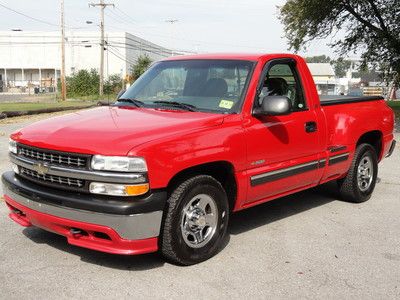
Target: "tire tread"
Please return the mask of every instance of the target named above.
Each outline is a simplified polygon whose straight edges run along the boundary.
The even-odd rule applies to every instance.
[[[164,224],[161,237],[161,252],[164,257],[169,261],[181,265],[188,265],[193,263],[187,261],[180,258],[173,248],[172,227],[173,218],[172,216],[174,211],[179,204],[180,201],[184,194],[189,190],[191,186],[199,182],[206,181],[211,182],[223,191],[224,190],[221,184],[214,177],[207,175],[197,175],[186,180],[179,184],[176,188],[171,194],[167,202],[167,207],[165,211],[165,217]]]
[[[339,190],[342,198],[347,201],[355,203],[359,203],[367,201],[371,196],[373,189],[369,195],[362,196],[358,190],[358,186],[355,184],[357,173],[357,165],[360,159],[362,154],[370,150],[373,154],[373,159],[376,160],[376,155],[375,150],[370,144],[364,143],[357,147],[355,152],[354,157],[350,166],[349,171],[345,178],[338,181],[339,186]],[[377,165],[373,167],[377,169]],[[375,182],[371,184],[375,185]]]

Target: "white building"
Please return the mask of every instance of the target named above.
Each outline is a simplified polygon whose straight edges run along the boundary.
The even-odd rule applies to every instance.
[[[59,32],[23,32],[0,31],[0,83],[2,82],[4,91],[15,89],[39,86],[53,91],[60,75],[61,63],[61,37]],[[104,74],[106,78],[113,74],[118,74],[123,77],[130,72],[130,68],[135,62],[139,55],[147,54],[153,61],[172,55],[171,50],[162,47],[125,32],[106,32],[105,37],[105,47]],[[67,76],[81,69],[99,69],[100,61],[100,32],[66,32],[66,50],[65,59]]]
[[[308,66],[312,75],[318,91],[318,94],[323,95],[330,95],[335,94],[336,80],[334,69],[330,63],[307,63]]]

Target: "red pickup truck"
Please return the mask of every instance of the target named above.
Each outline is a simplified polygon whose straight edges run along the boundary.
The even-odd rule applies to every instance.
[[[12,219],[23,226],[36,226],[65,236],[70,244],[110,253],[132,255],[160,251],[169,261],[184,265],[194,264],[210,258],[220,250],[227,233],[228,220],[231,213],[334,180],[343,198],[352,202],[363,202],[370,198],[376,183],[379,161],[394,151],[394,114],[381,97],[319,97],[311,75],[304,60],[297,55],[281,54],[255,55],[222,54],[175,57],[156,63],[111,105],[77,112],[34,123],[12,134],[9,147],[12,170],[2,175],[4,197]]]

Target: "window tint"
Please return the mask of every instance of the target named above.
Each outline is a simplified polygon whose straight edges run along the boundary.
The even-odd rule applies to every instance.
[[[273,65],[269,70],[264,80],[264,84],[259,97],[259,101],[262,101],[263,97],[268,96],[286,96],[291,100],[292,104],[292,111],[304,110],[307,108],[302,89],[297,72],[295,68],[292,64],[286,63]]]

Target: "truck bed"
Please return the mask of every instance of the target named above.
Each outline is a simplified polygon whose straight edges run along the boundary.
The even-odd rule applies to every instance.
[[[384,98],[380,96],[352,96],[332,95],[322,95],[321,97],[320,95],[320,100],[321,106],[335,105],[340,104],[352,103],[370,101],[377,101],[384,100]]]

